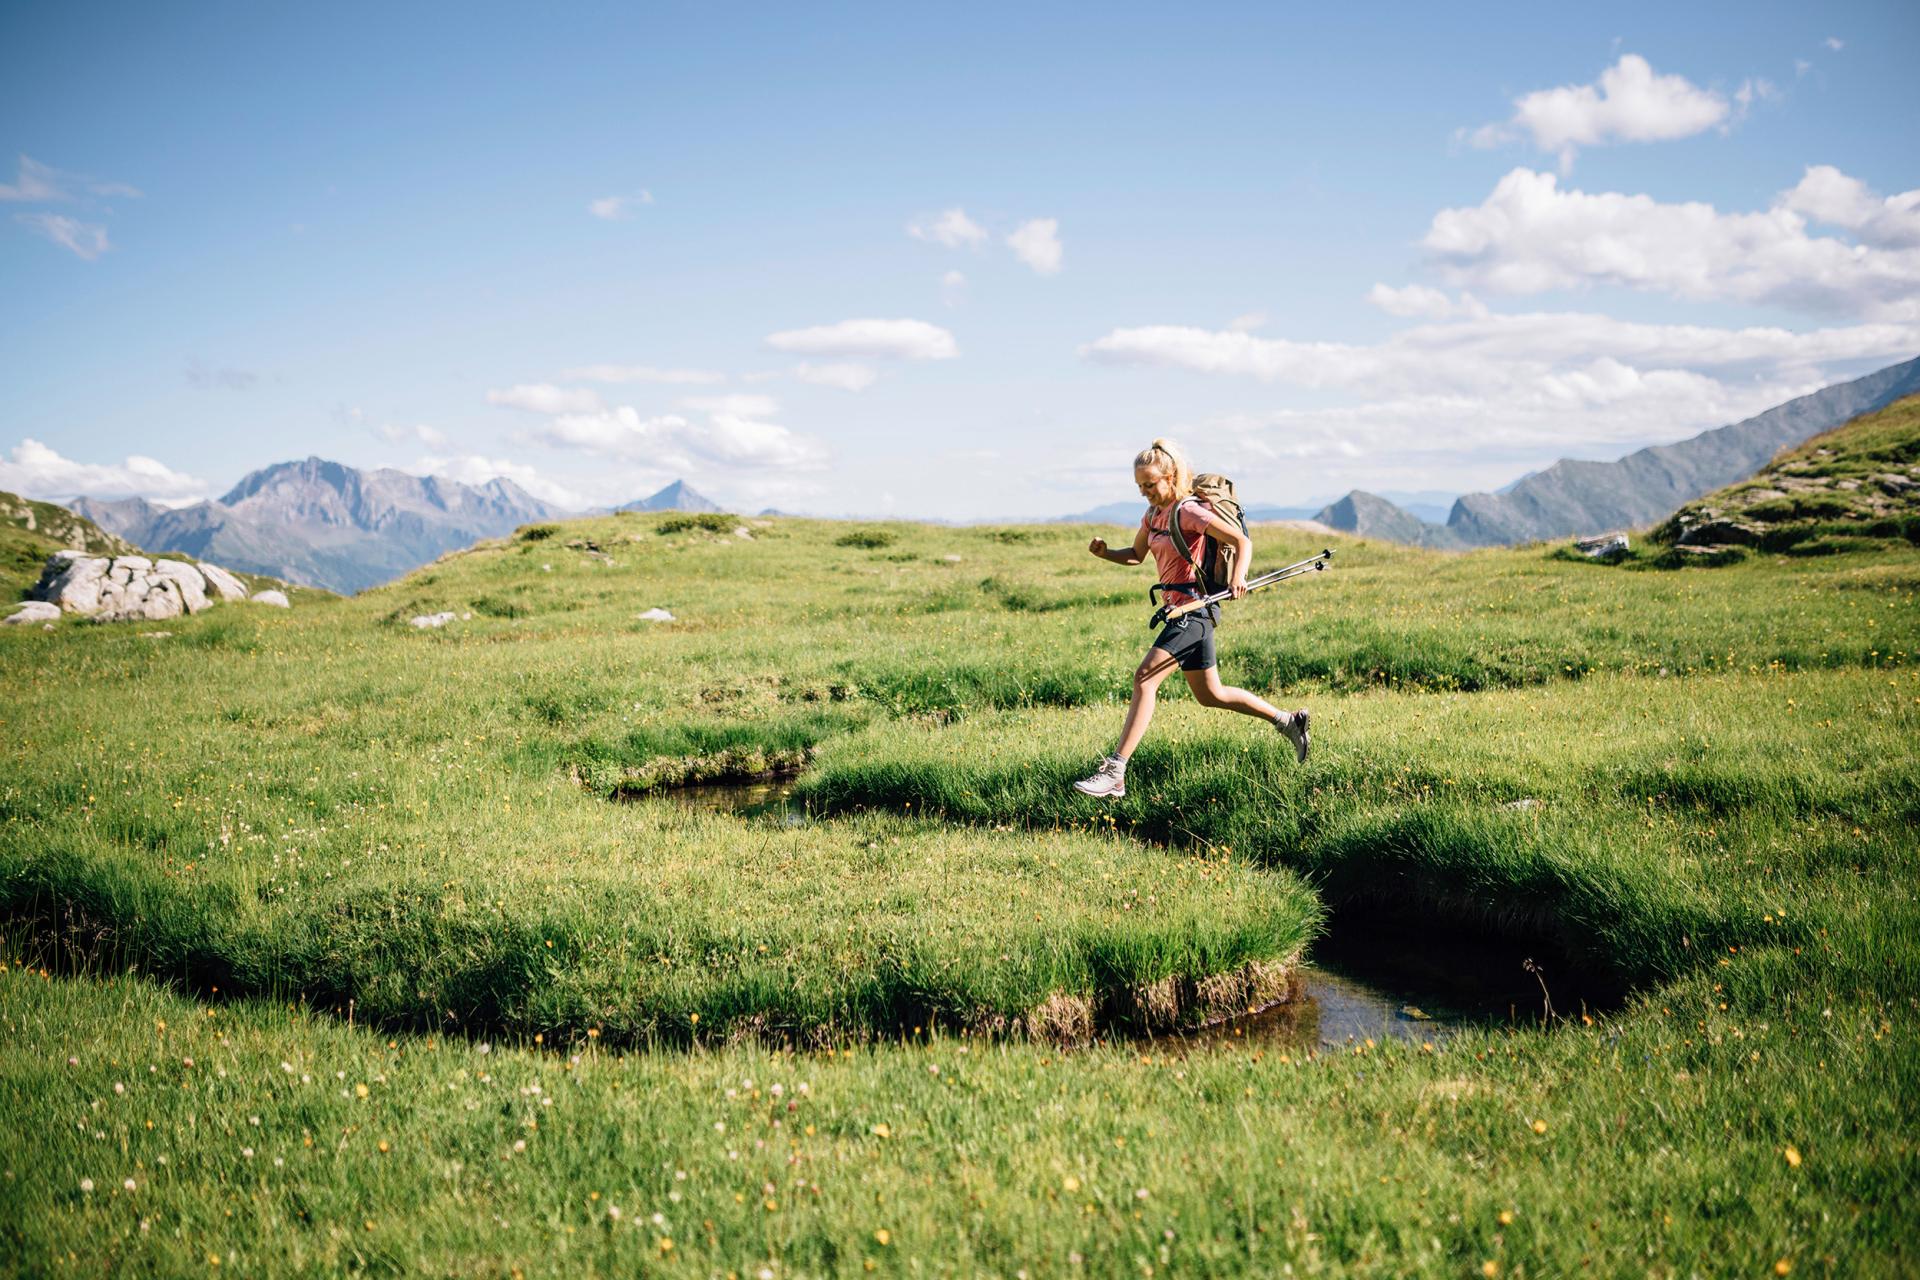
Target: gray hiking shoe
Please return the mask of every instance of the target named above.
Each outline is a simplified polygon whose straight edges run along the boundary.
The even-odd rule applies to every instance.
[[[1292,743],[1298,762],[1305,763],[1309,752],[1309,737],[1310,713],[1308,709],[1302,708],[1293,712],[1282,712],[1274,724],[1276,729]]]
[[[1118,799],[1125,795],[1125,762],[1113,757],[1105,758],[1092,775],[1073,784],[1076,790],[1086,795],[1098,798]]]

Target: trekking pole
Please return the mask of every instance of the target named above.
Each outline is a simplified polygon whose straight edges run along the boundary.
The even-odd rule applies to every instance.
[[[1249,593],[1297,577],[1324,570],[1328,566],[1333,552],[1326,548],[1317,555],[1285,567],[1267,572],[1247,581],[1246,588]],[[1196,611],[1233,598],[1231,590],[1222,590],[1178,606],[1162,605],[1149,621],[1149,627],[1157,627]]]

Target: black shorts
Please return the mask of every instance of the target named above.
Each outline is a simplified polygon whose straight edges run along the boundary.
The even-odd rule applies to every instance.
[[[1176,658],[1181,669],[1188,671],[1208,670],[1216,666],[1215,625],[1214,610],[1204,609],[1167,623],[1154,642],[1153,647],[1163,650]]]

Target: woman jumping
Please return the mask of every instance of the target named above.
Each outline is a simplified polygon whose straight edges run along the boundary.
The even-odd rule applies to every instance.
[[[1229,588],[1236,600],[1246,594],[1245,577],[1252,553],[1251,538],[1233,523],[1216,517],[1205,503],[1192,497],[1192,472],[1178,448],[1169,440],[1157,439],[1134,459],[1134,476],[1139,492],[1150,503],[1130,548],[1115,551],[1097,537],[1088,546],[1093,555],[1120,565],[1139,565],[1151,550],[1160,582],[1192,588],[1165,592],[1165,603],[1178,605],[1198,599],[1204,592],[1198,581],[1203,535],[1235,547]],[[1215,640],[1217,604],[1167,623],[1134,673],[1132,695],[1117,748],[1089,777],[1073,784],[1090,797],[1124,797],[1126,764],[1153,719],[1159,683],[1178,665],[1184,672],[1193,696],[1202,706],[1227,709],[1267,721],[1289,739],[1300,762],[1308,756],[1310,715],[1307,709],[1284,713],[1249,691],[1221,685],[1217,674]],[[1181,519],[1180,529],[1196,558],[1185,557],[1169,531],[1169,520]]]

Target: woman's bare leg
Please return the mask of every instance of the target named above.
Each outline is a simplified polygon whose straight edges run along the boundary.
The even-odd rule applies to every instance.
[[[1173,655],[1155,646],[1150,649],[1134,674],[1131,701],[1127,711],[1119,744],[1114,754],[1119,760],[1128,760],[1144,735],[1155,712],[1158,685],[1175,669],[1176,661]]]
[[[1196,700],[1204,707],[1225,709],[1277,723],[1283,713],[1251,692],[1235,687],[1221,685],[1216,668],[1185,672],[1190,689]]]

